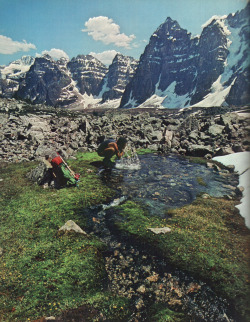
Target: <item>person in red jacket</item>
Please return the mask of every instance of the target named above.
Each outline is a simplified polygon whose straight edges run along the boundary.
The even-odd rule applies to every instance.
[[[70,171],[68,170],[59,154],[57,154],[54,158],[49,155],[46,155],[45,158],[52,166],[52,170],[55,178],[55,180],[59,187],[76,185],[77,181]]]
[[[126,138],[122,137],[120,137],[116,142],[114,139],[110,139],[106,140],[100,144],[97,150],[98,155],[102,157],[104,157],[103,162],[104,166],[108,167],[112,167],[114,163],[111,162],[111,159],[115,154],[119,160],[120,159],[124,153],[124,150],[126,146],[127,142]]]

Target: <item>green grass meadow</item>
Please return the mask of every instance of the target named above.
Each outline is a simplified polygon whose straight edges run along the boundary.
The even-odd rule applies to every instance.
[[[72,220],[84,230],[89,224],[90,219],[82,209],[110,201],[115,196],[115,191],[105,185],[97,174],[97,168],[93,166],[92,162],[101,160],[96,153],[79,153],[74,160],[69,161],[71,168],[82,176],[78,187],[58,189],[45,189],[29,181],[25,176],[39,164],[35,162],[0,164],[0,247],[2,251],[0,258],[0,322],[27,321],[50,316],[60,316],[64,312],[84,306],[95,312],[85,316],[87,321],[95,321],[96,316],[104,316],[110,321],[127,321],[131,313],[131,302],[126,298],[114,296],[106,288],[107,279],[104,260],[106,245],[93,235],[85,235],[68,233],[64,234],[57,232],[68,220]],[[196,277],[207,282],[216,292],[231,301],[241,315],[249,318],[248,296],[249,292],[249,230],[245,228],[244,223],[235,206],[240,201],[212,198],[205,199],[201,196],[190,205],[169,211],[165,219],[150,216],[144,206],[129,200],[114,209],[115,214],[114,225],[119,234],[123,234],[157,252],[177,268],[187,271]],[[182,321],[182,316],[172,312],[165,307],[157,304],[148,310],[152,321]],[[164,235],[155,235],[147,228],[162,227],[171,227],[171,232]]]

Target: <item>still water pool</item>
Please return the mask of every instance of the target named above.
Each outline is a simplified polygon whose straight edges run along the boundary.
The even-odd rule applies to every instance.
[[[130,169],[117,169],[115,168],[110,171],[103,171],[101,175],[106,184],[116,188],[120,193],[130,199],[141,202],[147,207],[151,214],[156,215],[162,215],[166,209],[183,206],[190,203],[201,193],[206,193],[215,197],[221,197],[232,194],[232,190],[229,185],[237,186],[237,179],[235,175],[227,174],[221,175],[216,171],[201,164],[190,162],[188,159],[175,155],[144,154],[139,156],[140,164],[140,169],[136,170]]]

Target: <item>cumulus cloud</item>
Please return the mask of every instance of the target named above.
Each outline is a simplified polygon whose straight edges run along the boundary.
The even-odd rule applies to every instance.
[[[106,65],[110,65],[112,62],[114,58],[118,52],[114,50],[107,50],[109,51],[105,51],[100,53],[90,52],[90,56],[91,55],[99,60],[104,64]]]
[[[0,54],[13,54],[19,51],[24,51],[26,52],[32,49],[36,49],[36,47],[34,44],[28,43],[24,40],[21,42],[12,40],[11,38],[1,35],[0,36]]]
[[[40,54],[43,55],[48,54],[50,56],[55,60],[57,60],[61,58],[64,58],[69,59],[69,57],[64,51],[60,49],[52,48],[52,49],[48,51],[49,50],[45,50]],[[40,56],[38,53],[37,56]]]
[[[123,47],[129,49],[131,48],[130,45],[132,41],[136,38],[133,34],[128,36],[124,33],[120,33],[120,26],[116,24],[113,20],[107,17],[103,16],[97,16],[99,17],[94,17],[89,19],[85,24],[86,29],[82,29],[83,32],[87,32],[89,36],[91,36],[94,40],[98,41],[102,41],[105,44],[114,44],[119,47]]]

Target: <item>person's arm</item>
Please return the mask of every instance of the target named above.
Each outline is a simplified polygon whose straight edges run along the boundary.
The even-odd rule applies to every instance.
[[[111,142],[113,143],[110,143],[110,147],[112,144],[112,148],[113,148],[118,159],[122,158],[120,157],[125,153],[122,151],[120,152],[116,143],[115,142]]]

